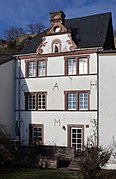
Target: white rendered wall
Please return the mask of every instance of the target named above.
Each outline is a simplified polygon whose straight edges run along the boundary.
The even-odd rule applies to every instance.
[[[59,57],[55,56],[57,57],[48,57],[47,60],[47,76],[53,76],[64,75],[65,71],[65,63],[64,56],[57,56]],[[19,70],[21,66],[20,77],[25,77],[25,72],[26,68],[25,65],[26,60],[30,61],[39,60],[39,58],[34,58],[30,57],[30,58],[20,60],[16,60],[16,77],[20,76],[19,75]],[[89,72],[90,74],[94,74],[97,73],[97,58],[96,53],[92,53],[94,54],[89,54],[90,55],[89,62]],[[88,54],[84,54],[85,55],[81,54],[83,55],[75,55],[75,58],[77,56],[79,57],[88,56]],[[71,55],[68,56],[71,57]],[[72,55],[73,56],[74,58],[74,55]],[[44,59],[43,57],[42,59]]]
[[[15,81],[15,64],[14,60],[12,60],[8,62],[1,65],[0,66],[0,124],[3,124],[6,128],[7,132],[10,133],[10,134],[13,139],[14,135],[14,120],[15,122],[14,114],[14,110],[15,106],[14,102],[15,92],[15,85],[14,87]]]
[[[48,57],[47,62],[47,77],[37,78],[25,78],[25,60],[35,60],[32,58],[23,60],[19,60],[21,65],[21,71],[20,73],[22,78],[20,80],[20,110],[21,130],[21,138],[24,144],[28,144],[29,140],[29,124],[44,124],[44,144],[49,145],[56,145],[67,146],[67,125],[71,124],[80,125],[84,125],[84,144],[86,144],[88,138],[92,133],[94,129],[93,129],[91,120],[97,119],[97,90],[96,86],[92,87],[90,83],[97,83],[97,58],[96,54],[90,54],[89,63],[89,75],[71,76],[65,76],[65,61],[63,56],[53,57]],[[82,90],[90,90],[90,111],[83,111],[85,112],[77,111],[73,112],[65,111],[65,98],[64,91],[70,91],[75,89],[75,91]],[[25,97],[24,92],[41,92],[46,90],[47,94],[47,98],[46,111],[25,111]],[[16,86],[17,90],[16,95],[17,96],[16,103],[16,108],[18,111],[19,103],[18,96],[19,90],[18,92],[19,78],[16,81]],[[66,126],[66,131],[62,130],[62,126]],[[90,128],[85,128],[87,124]],[[84,56],[88,56],[88,54],[84,54]],[[18,120],[18,117],[18,112],[16,112]],[[17,78],[18,76],[18,69],[17,72]],[[82,54],[78,56],[83,56]],[[56,125],[55,123],[56,120]],[[59,123],[60,120],[60,125]]]
[[[61,77],[57,77],[39,78],[27,79],[23,79],[20,81],[21,85],[20,90],[21,93],[20,100],[21,111],[25,109],[25,97],[24,93],[27,92],[47,92],[47,110],[64,110],[64,92],[67,91],[76,90],[74,91],[83,90],[90,90],[90,109],[93,110],[97,110],[97,90],[96,88],[92,88],[91,90],[91,81],[96,81],[97,79],[96,75],[91,75],[93,76],[82,76],[78,77],[76,76],[72,76],[71,79],[67,76]],[[18,79],[17,81],[17,86],[18,84]],[[55,85],[57,86],[59,87],[55,87]],[[18,109],[18,105],[17,103],[17,107]],[[24,91],[22,90],[23,88],[24,90]],[[17,96],[18,98],[18,93]],[[18,99],[17,102],[18,104]]]
[[[106,167],[109,169],[116,169],[116,160],[114,156],[116,156],[116,54],[104,54],[99,56],[99,98],[99,130],[100,134],[99,138],[100,142],[100,145],[105,147],[108,148],[113,149],[111,157]]]
[[[91,136],[93,134],[94,130],[92,126],[92,121],[93,119],[97,119],[97,113],[95,112],[65,112],[61,112],[55,111],[49,112],[51,111],[43,112],[36,112],[38,111],[31,112],[27,111],[25,112],[23,111],[20,113],[21,117],[21,139],[23,142],[23,144],[28,144],[29,140],[29,124],[44,124],[44,144],[47,145],[52,145],[65,146],[69,145],[67,143],[68,134],[67,127],[68,124],[73,125],[71,124],[78,125],[84,125],[84,145],[88,144],[87,143],[87,138]],[[63,130],[62,127],[65,126],[66,130]],[[89,128],[86,128],[86,125],[89,125]],[[18,116],[18,111],[17,114]]]
[[[103,145],[108,146],[112,144],[114,138],[116,142],[116,54],[112,55],[106,54],[102,54],[104,55],[99,56],[99,95],[99,104],[100,112],[99,116],[100,120],[100,144]]]

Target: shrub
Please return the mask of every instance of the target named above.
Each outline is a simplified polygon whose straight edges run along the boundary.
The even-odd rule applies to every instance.
[[[90,147],[92,148],[86,147],[81,157],[79,158],[78,163],[80,170],[81,173],[85,179],[88,178],[95,178],[96,174],[100,171],[101,167],[102,169],[108,161],[111,155],[111,152],[107,150],[100,148],[102,147],[97,148],[99,147]]]
[[[2,125],[0,125],[0,164],[4,164],[5,163],[13,160],[15,155],[15,147],[13,143],[11,142],[10,137],[7,133]]]

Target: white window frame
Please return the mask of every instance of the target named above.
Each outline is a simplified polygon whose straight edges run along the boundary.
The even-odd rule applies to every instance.
[[[44,144],[44,125],[42,124],[31,124],[33,123],[29,124],[29,143],[42,144]]]
[[[36,77],[36,62],[34,61],[30,61],[32,62],[28,62],[28,75],[31,79],[31,77]]]
[[[37,110],[35,111],[42,110],[46,110],[46,101],[47,97],[46,99],[47,92],[31,92],[33,93],[26,92],[25,95],[25,109],[28,110],[33,110],[31,111]]]
[[[79,97],[78,101],[79,99],[79,110],[88,110],[89,106],[89,101],[88,103],[89,97],[88,95],[90,95],[86,92],[80,92],[79,95],[78,99]]]
[[[74,147],[77,153],[83,152],[82,151],[82,142],[83,138],[82,140],[83,135],[82,137],[83,133],[82,128],[80,127],[71,127],[71,147]],[[81,132],[79,132],[80,129]],[[75,129],[75,134],[74,132]]]
[[[46,61],[44,60],[40,60],[42,61],[38,61],[37,68],[38,66],[38,77],[45,76],[46,76]]]
[[[38,94],[38,110],[45,110],[46,106],[46,95],[44,94]]]
[[[67,61],[67,69],[68,75],[76,75],[77,73],[77,62],[76,58],[69,58]]]
[[[79,74],[88,74],[88,58],[79,58]]]
[[[67,102],[68,110],[76,110],[76,99],[77,101],[76,93],[68,93],[67,96]]]
[[[85,110],[87,110],[85,111],[90,110],[90,90],[75,91],[75,90],[73,91],[66,91],[64,92],[65,96],[65,110],[76,110],[78,111]]]
[[[32,142],[41,143],[42,143],[42,126],[32,126]],[[35,131],[35,129],[36,129],[36,130]],[[40,129],[41,129],[41,130],[40,131]],[[40,136],[40,134],[41,134],[41,135]]]
[[[34,94],[28,94],[28,110],[36,110],[36,95]]]

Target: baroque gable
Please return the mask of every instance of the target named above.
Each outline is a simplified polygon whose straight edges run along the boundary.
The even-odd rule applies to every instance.
[[[42,41],[38,47],[36,51],[37,54],[41,54],[52,53],[62,52],[71,51],[77,49],[77,45],[75,43],[72,39],[71,31],[70,29],[65,27],[64,22],[65,18],[65,14],[61,11],[61,12],[50,13],[50,27],[46,34],[42,39]]]
[[[42,42],[41,43],[38,47],[36,51],[37,54],[43,54],[52,53],[63,52],[72,51],[77,49],[77,45],[75,43],[72,39],[71,33],[65,33],[67,34],[62,34],[50,36],[46,36],[42,38]]]

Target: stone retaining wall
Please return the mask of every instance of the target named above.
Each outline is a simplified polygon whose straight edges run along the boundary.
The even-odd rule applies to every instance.
[[[62,163],[58,161],[66,161],[66,163],[70,163],[72,159],[74,156],[74,149],[72,148],[67,147],[51,146],[38,146],[34,145],[32,146],[19,146],[18,149],[18,163],[19,165],[28,166],[34,166],[42,168],[56,168],[60,167],[59,164]]]

